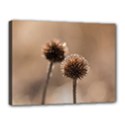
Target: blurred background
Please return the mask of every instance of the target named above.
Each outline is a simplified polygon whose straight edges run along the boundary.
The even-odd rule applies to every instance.
[[[98,103],[114,102],[116,99],[116,57],[115,53],[116,49],[116,26],[113,24],[80,23],[58,22],[34,21],[13,21],[12,24],[12,85],[12,94],[13,96],[12,101],[13,105],[38,105],[41,103],[43,87],[46,79],[48,64],[50,63],[42,55],[41,49],[46,43],[48,41],[55,38],[59,39],[63,42],[66,42],[69,49],[69,53],[75,53],[79,54],[83,56],[88,60],[90,67],[89,73],[85,78],[78,81],[77,88],[77,103]],[[55,63],[47,92],[46,104],[72,104],[73,100],[72,99],[72,80],[68,78],[62,76],[60,69],[60,63]]]

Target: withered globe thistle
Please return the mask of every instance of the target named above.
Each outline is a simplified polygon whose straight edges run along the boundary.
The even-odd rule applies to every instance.
[[[50,41],[44,46],[43,51],[43,52],[46,58],[47,59],[52,62],[60,62],[64,60],[67,49],[66,44],[61,42],[60,40],[56,39]]]
[[[73,82],[73,103],[76,104],[76,91],[77,83],[77,79],[80,79],[84,77],[88,72],[88,64],[87,60],[83,57],[78,55],[79,54],[74,54],[67,56],[64,61],[63,61],[61,65],[61,69],[64,75],[65,76],[71,78],[72,78]]]
[[[66,51],[67,53],[67,48],[65,43],[61,43],[60,40],[56,39],[49,41],[44,47],[42,50],[43,50],[43,53],[47,60],[51,61],[50,62],[47,74],[47,76],[43,92],[42,101],[42,102],[40,103],[45,104],[46,95],[49,82],[50,78],[50,74],[52,73],[52,68],[54,63],[63,61],[65,57]]]
[[[67,56],[64,61],[63,61],[61,65],[61,69],[64,75],[73,79],[78,79],[79,78],[80,79],[84,77],[88,72],[88,64],[87,60],[83,57],[78,55],[79,54],[74,54]]]

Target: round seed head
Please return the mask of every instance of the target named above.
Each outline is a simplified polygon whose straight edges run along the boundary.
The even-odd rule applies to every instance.
[[[67,48],[65,43],[59,42],[61,41],[57,39],[53,39],[55,40],[52,40],[47,43],[46,44],[43,49],[43,53],[47,60],[48,59],[49,61],[56,62],[60,62],[64,60],[66,52],[67,52]]]
[[[73,54],[68,56],[67,56],[63,62],[61,64],[61,69],[64,75],[64,76],[69,77],[73,79],[78,79],[79,78],[80,79],[84,77],[88,72],[88,64],[87,60],[83,57],[78,55],[79,54]]]

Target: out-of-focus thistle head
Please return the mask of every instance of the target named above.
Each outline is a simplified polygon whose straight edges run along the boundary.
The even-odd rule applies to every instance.
[[[73,79],[78,79],[79,78],[80,79],[84,77],[88,72],[88,68],[89,68],[87,60],[83,57],[78,55],[79,54],[72,54],[68,56],[67,56],[63,62],[61,64],[61,69],[64,75],[64,76],[69,77]]]
[[[66,43],[62,43],[60,40],[56,39],[52,40],[46,43],[46,44],[43,49],[43,53],[46,58],[47,59],[52,62],[60,62],[64,60],[66,52],[67,52],[67,48]]]

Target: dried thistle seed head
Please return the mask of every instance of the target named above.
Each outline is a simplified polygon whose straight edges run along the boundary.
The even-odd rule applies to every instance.
[[[66,52],[67,52],[67,48],[65,43],[60,42],[60,40],[56,39],[50,41],[44,46],[43,51],[44,55],[46,58],[47,59],[52,62],[60,62],[64,60]]]
[[[64,75],[73,79],[75,79],[79,78],[79,79],[84,77],[88,72],[88,64],[87,60],[83,57],[78,55],[79,54],[74,54],[67,56],[64,61],[63,61],[61,65],[61,69]]]

